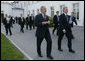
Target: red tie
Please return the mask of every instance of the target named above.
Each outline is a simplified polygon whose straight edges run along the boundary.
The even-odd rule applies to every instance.
[[[46,21],[46,17],[44,13],[44,21]]]

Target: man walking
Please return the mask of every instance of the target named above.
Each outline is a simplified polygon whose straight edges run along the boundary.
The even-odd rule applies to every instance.
[[[59,20],[60,18],[59,22],[60,26],[59,24],[58,37],[58,49],[59,51],[63,51],[61,48],[61,41],[64,35],[65,34],[68,40],[68,48],[69,52],[74,53],[76,52],[72,49],[72,35],[71,28],[69,24],[69,18],[71,18],[67,15],[68,9],[67,7],[64,7],[63,10],[64,13],[60,15],[60,16]]]
[[[10,14],[9,17],[6,13],[4,20],[3,21],[4,27],[5,25],[6,35],[8,35],[8,30],[9,32],[11,37],[12,33],[11,30],[12,20],[9,18],[11,18]]]
[[[28,14],[26,18],[26,28],[28,31],[28,27],[30,19],[29,14]]]
[[[48,26],[50,23],[49,18],[46,14],[46,10],[45,6],[42,6],[41,9],[41,13],[37,15],[36,14],[35,21],[35,25],[37,28],[36,32],[37,42],[37,52],[40,57],[42,57],[41,52],[41,44],[44,38],[46,39],[47,43],[47,57],[51,59],[53,59],[53,57],[51,55],[52,42],[49,30]]]
[[[20,27],[20,32],[24,33],[23,27],[24,29],[25,20],[23,16],[22,15],[21,13],[21,17],[19,19],[19,24],[21,28]]]
[[[69,23],[72,29],[73,25],[73,21],[77,26],[77,22],[74,16],[74,12],[71,12],[71,14],[70,18]],[[74,40],[74,35],[73,38]],[[72,31],[71,30],[71,32],[72,32]],[[72,35],[73,35],[73,34],[72,33]]]
[[[53,20],[54,24],[54,28],[52,32],[54,35],[54,31],[57,29],[58,31],[59,23],[59,10],[58,12],[57,10],[56,15],[54,15]],[[58,32],[57,33],[58,35]]]

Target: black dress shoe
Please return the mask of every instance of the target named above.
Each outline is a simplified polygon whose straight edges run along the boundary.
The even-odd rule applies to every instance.
[[[76,52],[73,50],[69,50],[69,52],[74,53]]]
[[[57,49],[62,52],[64,51],[61,49]]]
[[[46,56],[50,59],[53,59],[53,57],[51,56]]]
[[[40,54],[38,54],[39,57],[44,57]]]
[[[11,33],[10,36],[12,35]]]

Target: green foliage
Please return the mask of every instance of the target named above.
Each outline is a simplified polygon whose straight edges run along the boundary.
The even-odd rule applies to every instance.
[[[51,25],[50,23],[49,27],[53,27],[53,17],[49,17],[49,18]]]

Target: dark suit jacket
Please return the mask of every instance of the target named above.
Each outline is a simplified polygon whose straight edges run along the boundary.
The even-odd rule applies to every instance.
[[[3,23],[5,26],[11,26],[12,24],[12,20],[10,18],[9,23],[8,25],[6,18],[4,18]]]
[[[70,15],[69,17],[68,15],[68,22],[67,19],[64,13],[60,15],[59,22],[60,26],[59,27],[58,33],[61,34],[64,32],[61,30],[65,29],[68,34],[71,32],[71,28],[69,24]]]
[[[23,22],[20,16],[19,18],[19,24],[22,26],[24,26],[25,22],[24,16],[23,18]]]
[[[36,15],[35,19],[35,23],[34,21],[36,28],[37,26],[36,35],[37,37],[41,37],[42,38],[46,36],[44,35],[49,35],[50,36],[48,25],[48,24],[45,25],[41,23],[44,21],[42,14],[37,14],[39,15]],[[46,21],[49,21],[49,18],[46,14]]]
[[[72,23],[71,25],[70,23],[71,27],[73,27],[73,21],[77,26],[77,22],[74,16],[72,18]]]
[[[26,24],[29,24],[30,20],[30,17],[26,17]]]
[[[53,19],[53,23],[57,26],[58,26],[58,20],[57,15],[54,15]]]
[[[33,19],[32,21],[32,16],[30,16],[30,24],[33,24],[34,22],[34,17],[33,15]]]

